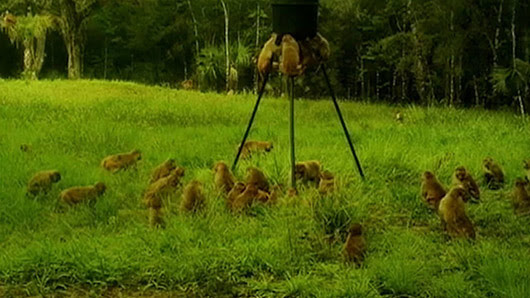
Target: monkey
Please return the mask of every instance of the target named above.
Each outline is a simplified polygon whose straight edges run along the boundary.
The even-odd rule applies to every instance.
[[[271,67],[273,63],[274,57],[279,57],[281,54],[281,45],[277,45],[277,38],[278,38],[277,34],[273,33],[271,37],[265,44],[259,55],[257,64],[258,70],[261,75],[268,73],[272,70]]]
[[[319,188],[321,169],[321,165],[319,161],[314,160],[312,161],[308,161],[296,163],[295,168],[295,178],[305,183],[310,182],[315,183],[316,187]]]
[[[282,190],[280,185],[274,185],[272,188],[272,190],[269,195],[269,197],[267,203],[272,204],[274,204],[278,202],[278,199],[281,194]]]
[[[461,186],[456,186],[450,190],[448,194],[440,201],[439,210],[442,226],[451,237],[461,237],[475,239],[475,231],[473,225],[467,215],[465,208],[464,198],[467,194],[467,190]]]
[[[172,171],[177,167],[174,159],[169,159],[155,168],[151,176],[150,184],[151,184],[155,182],[162,178],[166,177],[171,174]]]
[[[483,160],[482,168],[483,168],[484,175],[488,188],[492,190],[496,190],[502,188],[504,181],[504,173],[502,169],[499,164],[494,161],[491,157],[488,157]]]
[[[296,40],[289,34],[285,34],[282,39],[282,52],[280,66],[280,71],[284,74],[291,77],[300,75],[303,71],[302,66],[300,62],[300,48]]]
[[[51,190],[53,184],[58,182],[61,180],[61,176],[59,172],[55,170],[49,171],[42,171],[35,174],[30,180],[27,187],[27,195],[37,196],[41,193],[46,194]]]
[[[429,171],[425,171],[422,176],[421,195],[423,200],[427,205],[430,208],[434,210],[438,210],[439,203],[446,194],[446,190],[442,184],[441,184],[433,173]]]
[[[296,188],[290,187],[287,192],[288,197],[292,198],[298,196],[298,190]]]
[[[198,180],[193,180],[185,187],[182,195],[182,199],[180,209],[183,212],[196,212],[204,208],[205,204],[205,196],[204,196],[201,182],[197,181]]]
[[[523,166],[527,173],[526,176],[526,180],[529,181],[530,181],[530,160],[527,160],[523,161],[524,166]]]
[[[149,185],[148,189],[144,194],[144,202],[148,208],[153,208],[158,209],[162,208],[162,201],[163,197],[167,196],[178,187],[180,183],[180,179],[184,176],[185,170],[182,168],[178,167],[172,171],[168,176],[161,178],[155,182]]]
[[[269,183],[266,177],[263,172],[262,172],[258,169],[254,167],[249,167],[247,170],[246,183],[248,188],[248,185],[252,185],[256,186],[257,189],[267,192],[269,192]]]
[[[331,52],[329,43],[327,39],[323,37],[320,33],[317,33],[315,37],[311,39],[310,40],[310,44],[312,48],[316,54],[318,60],[323,62],[329,60],[330,54]]]
[[[515,188],[513,192],[513,206],[516,214],[523,215],[530,214],[530,194],[527,189],[529,182],[525,179],[521,178],[517,178],[515,184]]]
[[[272,142],[264,141],[248,141],[243,145],[243,149],[241,151],[241,158],[244,159],[251,157],[252,153],[259,152],[269,152],[273,149],[273,145]]]
[[[324,171],[320,174],[319,191],[321,194],[325,194],[333,192],[335,189],[335,180],[334,176],[331,172],[326,170],[327,171]]]
[[[214,176],[214,182],[217,189],[222,192],[227,193],[231,191],[235,184],[235,178],[229,169],[225,162],[218,162],[213,166]]]
[[[255,200],[259,193],[259,190],[255,184],[247,184],[245,190],[234,199],[231,206],[231,210],[235,212],[239,212],[242,211],[251,206],[251,205]]]
[[[233,204],[236,198],[245,191],[246,186],[245,184],[241,182],[237,182],[234,186],[229,192],[226,199],[226,205],[228,209],[232,209],[233,208]]]
[[[141,153],[139,150],[135,150],[128,153],[122,153],[106,157],[101,163],[101,166],[105,169],[113,173],[114,173],[120,170],[124,170],[133,166],[136,165],[137,161],[141,159]]]
[[[62,202],[70,205],[74,205],[83,202],[93,201],[104,194],[106,190],[106,186],[103,182],[99,182],[94,185],[95,186],[74,187],[64,190],[60,194],[60,198]]]
[[[352,262],[356,264],[356,265],[360,265],[364,257],[365,252],[366,248],[366,242],[362,230],[362,226],[357,223],[350,226],[347,238],[343,248],[343,254],[347,262]]]
[[[462,166],[460,166],[455,169],[452,179],[453,185],[456,186],[461,185],[467,192],[469,194],[463,197],[464,202],[468,202],[471,197],[477,200],[480,200],[480,192],[479,188],[477,184],[467,169]]]

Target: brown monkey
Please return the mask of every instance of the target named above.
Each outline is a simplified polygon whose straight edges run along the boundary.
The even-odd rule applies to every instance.
[[[61,180],[61,176],[59,172],[54,170],[49,171],[42,171],[35,174],[29,181],[27,189],[27,193],[30,195],[36,196],[41,193],[46,194],[51,190],[53,183],[57,183]]]
[[[465,208],[464,198],[467,194],[467,190],[461,186],[458,186],[451,189],[447,195],[441,200],[439,207],[439,213],[444,230],[446,230],[451,237],[461,237],[475,239],[475,231],[473,225],[467,215]]]
[[[365,239],[362,232],[362,227],[359,223],[351,225],[345,244],[343,248],[343,253],[345,258],[347,262],[352,262],[358,265],[362,262],[366,248],[366,244]]]
[[[243,192],[235,198],[233,202],[231,207],[232,211],[239,212],[251,206],[251,205],[259,194],[259,190],[255,184],[248,184]]]
[[[122,153],[114,155],[108,156],[102,161],[101,166],[105,169],[114,173],[120,170],[124,170],[137,164],[137,160],[141,160],[141,153],[139,150],[135,150],[128,153]]]
[[[484,176],[489,189],[496,190],[502,188],[504,181],[504,173],[502,169],[499,164],[494,161],[491,157],[488,157],[483,160],[483,166]]]
[[[523,215],[530,213],[530,195],[527,189],[529,182],[525,179],[517,178],[515,184],[515,188],[513,192],[513,204],[516,214]]]
[[[325,61],[329,60],[331,49],[330,51],[330,46],[328,40],[325,38],[319,33],[317,33],[315,37],[310,40],[310,44],[314,51],[319,61]]]
[[[315,187],[319,187],[321,170],[321,165],[319,161],[314,160],[312,161],[308,161],[296,163],[295,168],[295,178],[305,183],[310,182],[315,183]]]
[[[226,200],[226,204],[229,209],[232,209],[233,203],[238,196],[244,192],[246,187],[244,183],[240,182],[236,182],[234,186],[230,191],[227,196]]]
[[[178,187],[180,183],[180,179],[184,176],[185,171],[183,168],[177,167],[168,176],[161,178],[155,182],[150,185],[144,195],[144,202],[148,208],[153,208],[157,209],[162,208],[162,201],[163,197],[167,196],[173,192]]]
[[[163,163],[156,167],[153,171],[150,182],[151,184],[157,181],[162,178],[166,177],[171,174],[172,171],[177,167],[174,159],[168,159]]]
[[[225,193],[229,193],[234,186],[236,180],[225,162],[217,162],[214,166],[213,170],[214,172],[214,182],[217,189]]]
[[[281,53],[281,46],[276,45],[277,39],[277,34],[273,33],[271,37],[265,44],[259,55],[257,64],[258,70],[262,75],[270,72],[271,70],[272,61],[275,57],[279,57]]]
[[[267,192],[269,192],[269,183],[264,173],[258,169],[254,167],[249,167],[247,170],[246,183],[248,188],[248,185],[252,185],[256,186],[257,189]]]
[[[422,176],[421,195],[424,201],[430,208],[434,210],[438,210],[438,206],[443,197],[446,195],[446,191],[443,185],[441,184],[433,173],[429,171],[425,171]]]
[[[284,74],[288,76],[296,76],[300,75],[303,71],[302,66],[300,62],[300,48],[296,40],[289,34],[285,34],[282,39],[282,52],[280,66],[280,71]]]
[[[271,191],[268,199],[268,203],[270,204],[274,204],[278,202],[278,199],[282,192],[281,186],[279,185],[275,185],[272,187],[272,191]]]
[[[74,205],[82,202],[86,202],[94,200],[101,196],[105,193],[106,189],[106,185],[100,182],[93,185],[95,186],[74,187],[64,190],[60,194],[60,198],[62,202],[70,205]]]
[[[180,209],[183,212],[196,212],[203,208],[205,204],[205,196],[204,196],[201,182],[197,181],[198,180],[193,180],[185,187],[182,195],[182,199]]]
[[[335,189],[335,180],[334,176],[331,172],[326,170],[327,171],[324,171],[320,174],[319,191],[321,194],[325,194],[333,192]]]
[[[262,141],[248,141],[243,145],[243,149],[241,151],[241,158],[244,159],[251,157],[252,153],[263,152],[269,152],[273,149],[273,145],[272,142]]]
[[[181,87],[185,90],[190,90],[194,89],[194,84],[193,80],[187,79],[189,80],[185,80],[181,82]]]
[[[456,186],[460,185],[467,191],[468,195],[464,196],[463,200],[465,202],[469,201],[470,197],[480,201],[480,192],[479,188],[477,184],[467,169],[462,166],[456,168],[452,178],[453,185]]]

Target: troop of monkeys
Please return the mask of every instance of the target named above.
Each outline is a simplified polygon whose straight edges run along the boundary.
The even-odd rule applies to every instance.
[[[422,178],[421,195],[424,202],[432,209],[438,212],[440,217],[443,229],[447,232],[450,237],[474,239],[476,235],[474,227],[466,212],[465,203],[469,201],[480,201],[480,190],[475,180],[465,167],[460,166],[456,168],[452,177],[452,186],[449,191],[441,184],[433,173],[429,171],[424,172]],[[526,178],[516,178],[515,187],[512,197],[513,206],[516,214],[523,215],[530,214],[530,194],[528,186],[530,177],[530,160],[524,162],[524,168],[526,172]],[[482,166],[487,187],[492,190],[497,190],[503,187],[505,180],[503,171],[499,164],[495,162],[492,158],[488,157],[483,160]]]

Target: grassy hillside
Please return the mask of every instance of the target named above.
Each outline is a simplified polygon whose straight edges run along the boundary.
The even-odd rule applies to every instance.
[[[62,81],[46,82],[0,81],[0,296],[33,295],[54,293],[92,295],[120,293],[168,293],[207,296],[233,296],[404,297],[528,297],[530,293],[530,219],[516,217],[511,208],[509,195],[515,178],[523,175],[522,160],[530,157],[530,126],[510,113],[485,111],[411,107],[401,108],[405,118],[404,124],[394,122],[396,107],[358,103],[341,103],[367,177],[365,181],[360,180],[330,101],[297,101],[297,159],[318,159],[340,178],[339,191],[331,197],[321,197],[313,190],[302,190],[299,199],[282,198],[276,207],[255,206],[247,215],[237,216],[226,211],[223,200],[213,189],[211,167],[216,160],[232,161],[254,103],[254,96],[227,96],[170,90],[127,83],[91,81],[66,82]],[[441,231],[438,218],[419,201],[420,174],[429,168],[447,185],[453,170],[459,165],[466,165],[480,182],[483,190],[482,203],[468,205],[468,212],[479,233],[475,242],[449,240]],[[207,211],[195,217],[178,213],[179,192],[167,209],[167,229],[153,230],[147,227],[146,212],[140,200],[152,168],[171,156],[186,169],[185,183],[196,178],[205,183],[208,200]],[[266,98],[258,113],[250,139],[271,140],[276,145],[270,154],[241,163],[236,175],[241,178],[246,167],[252,164],[262,168],[273,182],[286,184],[288,180],[288,104],[286,100]],[[369,247],[364,267],[356,268],[343,264],[340,253],[346,229],[350,222],[363,222]],[[59,191],[71,186],[92,184],[103,180],[108,186],[107,192],[96,204],[65,208],[57,202]],[[25,184],[35,171],[56,168],[64,177],[47,197],[32,199],[25,197]],[[144,153],[138,169],[113,175],[103,171],[98,165],[104,156],[137,148]],[[481,160],[490,155],[503,165],[508,178],[507,187],[499,191],[487,191],[481,178]],[[30,146],[29,153],[19,150],[22,143]]]

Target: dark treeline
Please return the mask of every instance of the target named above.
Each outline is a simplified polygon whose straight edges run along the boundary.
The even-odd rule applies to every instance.
[[[256,86],[255,58],[261,46],[271,34],[271,1],[257,0],[0,0],[1,25],[0,42],[0,77],[51,78],[89,78],[129,80],[152,84],[220,91],[228,89],[254,91]],[[321,0],[319,31],[330,41],[333,55],[329,64],[337,93],[344,98],[366,98],[393,103],[411,103],[493,107],[508,105],[523,111],[530,102],[530,3],[525,0]],[[300,96],[317,97],[327,94],[322,77],[309,73],[297,82]],[[275,76],[269,91],[281,94],[283,85],[280,76]]]

